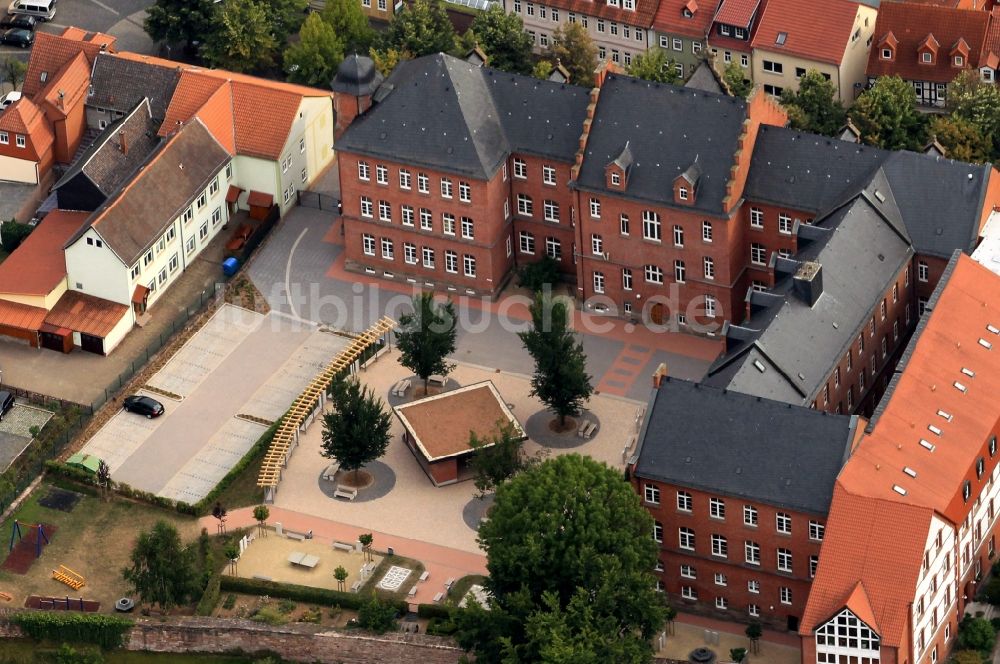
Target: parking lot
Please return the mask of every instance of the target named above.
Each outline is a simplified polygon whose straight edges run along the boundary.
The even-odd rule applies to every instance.
[[[31,442],[33,437],[31,431],[33,427],[42,428],[52,416],[52,412],[44,409],[24,404],[15,404],[0,422],[0,472],[5,471],[27,446]]]
[[[113,35],[118,38],[117,49],[144,53],[154,53],[154,44],[145,33],[142,26],[145,16],[146,8],[153,4],[153,0],[62,0],[57,6],[56,18],[47,23],[39,24],[35,30],[59,34],[68,26],[74,26],[90,31],[95,31]],[[0,57],[10,54],[26,54],[22,49],[8,46],[0,46]],[[6,12],[8,2],[4,2],[0,11]]]
[[[279,417],[315,374],[346,344],[347,339],[277,314],[262,315],[225,304],[146,385],[152,389],[141,393],[157,398],[165,407],[165,414],[154,420],[120,410],[81,450],[106,460],[115,480],[141,489],[186,502],[197,502],[231,469],[267,428],[260,420],[269,422]]]

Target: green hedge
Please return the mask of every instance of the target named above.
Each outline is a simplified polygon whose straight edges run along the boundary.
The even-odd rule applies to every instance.
[[[221,579],[221,591],[288,599],[305,603],[332,606],[336,605],[346,609],[357,610],[368,598],[367,594],[354,593],[290,584],[224,575]],[[392,605],[404,612],[409,608],[405,601],[391,601]]]
[[[201,616],[211,616],[219,602],[221,594],[221,574],[216,573],[210,579],[207,584],[204,592],[195,610],[196,615]]]
[[[30,611],[14,613],[8,617],[9,621],[19,627],[25,635],[37,641],[91,643],[106,649],[120,648],[124,643],[126,636],[133,625],[132,621],[115,616],[91,613]]]
[[[193,506],[195,514],[208,514],[219,496],[242,474],[246,471],[249,466],[263,457],[270,445],[284,416],[284,415],[268,428],[242,458],[203,499]]]
[[[437,618],[442,620],[446,620],[450,618],[452,611],[450,607],[433,604],[419,604],[417,613],[420,618]]]

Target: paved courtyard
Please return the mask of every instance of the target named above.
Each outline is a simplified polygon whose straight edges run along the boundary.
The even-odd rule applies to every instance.
[[[272,421],[281,415],[310,380],[347,343],[345,338],[276,314],[262,315],[225,304],[149,381],[146,393],[164,403],[165,415],[151,420],[121,410],[87,442],[82,451],[106,460],[116,481],[170,498],[193,503],[201,499],[230,470],[267,428],[259,420]]]
[[[329,212],[299,207],[290,210],[249,265],[249,275],[273,309],[349,331],[361,331],[385,314],[396,320],[409,309],[415,286],[344,272],[339,219]],[[666,364],[672,376],[699,380],[721,349],[721,341],[677,333],[658,332],[620,320],[592,316],[576,311],[574,319],[588,357],[588,368],[599,391],[644,401],[648,395],[650,375],[661,362]],[[523,329],[530,317],[516,290],[493,303],[463,296],[455,299],[460,322],[455,359],[524,374],[532,372],[532,362],[514,331]]]
[[[36,426],[40,431],[54,414],[50,411],[25,404],[17,403],[12,409],[5,414],[3,419],[0,423],[0,472],[5,471],[33,440],[31,429]]]
[[[300,438],[300,443],[293,453],[276,495],[275,505],[285,509],[440,545],[472,553],[479,551],[475,530],[489,504],[475,498],[476,488],[471,480],[441,487],[433,486],[401,438],[403,427],[393,414],[392,441],[386,455],[366,468],[375,477],[375,485],[361,492],[354,502],[332,498],[334,483],[321,478],[330,461],[320,456],[322,424],[316,422]],[[623,449],[630,436],[636,432],[635,421],[640,402],[603,394],[591,399],[583,416],[600,424],[590,441],[577,437],[575,431],[560,435],[551,434],[547,426],[552,417],[537,400],[529,396],[530,382],[527,376],[461,363],[449,377],[462,386],[486,380],[492,381],[529,436],[524,448],[530,455],[545,449],[550,454],[581,453],[620,469],[624,468]],[[389,394],[391,386],[411,373],[398,364],[398,353],[391,350],[360,375],[361,380],[386,402],[397,402]]]

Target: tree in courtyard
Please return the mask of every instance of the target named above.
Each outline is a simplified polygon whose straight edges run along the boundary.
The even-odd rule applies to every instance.
[[[254,506],[253,512],[253,516],[258,525],[258,534],[263,537],[266,536],[266,523],[270,515],[269,509],[265,504]]]
[[[360,606],[358,613],[358,625],[362,628],[375,633],[380,634],[390,631],[396,627],[397,610],[392,602],[380,600],[377,595],[373,592],[369,600]]]
[[[752,89],[752,82],[745,77],[745,70],[734,60],[727,65],[723,71],[723,80],[731,95],[736,97],[745,98],[749,95]]]
[[[344,48],[331,26],[321,19],[319,14],[311,13],[305,21],[299,33],[299,40],[287,48],[284,55],[284,65],[290,81],[313,86],[328,86],[333,77],[335,69],[344,57]]]
[[[187,603],[198,590],[195,565],[195,553],[192,549],[183,547],[176,528],[163,520],[156,523],[150,531],[140,533],[130,555],[130,566],[122,569],[122,577],[142,602],[157,605],[165,612],[178,605]]]
[[[213,507],[212,516],[217,519],[217,530],[220,535],[225,533],[225,523],[228,513],[225,507],[218,500]]]
[[[479,13],[472,23],[471,28],[478,40],[479,45],[489,58],[489,66],[504,71],[523,74],[529,74],[533,68],[531,36],[525,31],[523,21],[518,14],[506,12],[501,4],[495,2],[484,12]]]
[[[238,544],[234,542],[229,542],[224,549],[223,554],[230,567],[230,574],[234,576],[238,575],[238,560],[240,556],[240,552]]]
[[[541,462],[542,456],[530,456],[523,450],[524,435],[511,422],[502,420],[497,423],[496,433],[481,439],[474,432],[470,432],[469,447],[475,451],[470,460],[470,466],[475,473],[475,485],[479,491],[481,497],[493,492],[501,484],[517,474]]]
[[[815,69],[810,69],[800,78],[798,91],[787,89],[782,93],[781,102],[788,112],[791,128],[834,137],[846,123],[846,112],[837,97],[837,90],[829,79]]]
[[[394,15],[387,29],[381,36],[381,46],[383,50],[393,48],[400,52],[408,52],[415,58],[430,54],[451,52],[455,47],[456,37],[454,29],[446,13],[441,0],[415,0],[412,4],[404,4],[402,11]]]
[[[668,605],[665,609],[664,619],[665,619],[667,633],[671,635],[673,634],[674,622],[678,613],[676,608]]]
[[[215,3],[211,0],[157,0],[149,7],[144,23],[145,32],[155,41],[164,41],[170,43],[184,43],[190,51],[198,43],[204,43],[207,37],[212,33],[215,19]]]
[[[668,56],[668,52],[659,47],[654,47],[633,57],[632,62],[628,69],[628,74],[634,77],[656,82],[671,84],[683,84],[682,78],[676,70],[676,61]]]
[[[14,89],[18,89],[24,81],[27,70],[27,63],[13,56],[7,56],[0,64],[0,79],[4,79],[11,84]]]
[[[950,664],[984,664],[983,656],[978,651],[972,650],[957,650],[952,656],[950,660]]]
[[[532,70],[531,75],[535,78],[542,80],[548,80],[552,73],[554,68],[552,63],[543,59],[536,62]]]
[[[1000,157],[1000,91],[994,83],[982,81],[977,70],[969,70],[961,73],[948,87],[948,105],[953,117],[966,121],[977,128],[990,147],[989,153],[991,160]]]
[[[400,62],[411,59],[413,57],[408,51],[400,51],[394,48],[389,48],[382,50],[371,48],[368,53],[375,65],[377,70],[386,78]]]
[[[751,651],[754,654],[759,654],[759,641],[763,634],[763,629],[760,623],[756,621],[752,621],[745,629],[745,634],[750,641]]]
[[[214,19],[214,29],[206,38],[203,54],[207,61],[217,67],[237,72],[252,72],[272,65],[278,42],[272,32],[272,25],[268,15],[269,5],[263,0],[223,0]]]
[[[436,303],[432,292],[423,292],[413,298],[413,312],[400,316],[399,329],[395,332],[397,346],[400,352],[399,363],[412,371],[423,380],[425,394],[428,386],[428,380],[431,375],[439,375],[446,376],[455,366],[445,360],[456,349],[457,319],[454,306],[450,299],[443,303]]]
[[[100,488],[101,495],[102,499],[106,499],[110,495],[111,481],[111,473],[109,465],[101,458],[98,462],[98,466],[95,478],[96,483]]]
[[[996,631],[990,622],[984,618],[977,618],[967,614],[960,623],[957,646],[960,649],[974,650],[986,655],[992,652],[996,641]]]
[[[991,141],[985,137],[979,127],[968,120],[957,115],[946,116],[940,115],[931,119],[929,126],[929,133],[945,150],[948,157],[962,161],[980,163],[984,163],[990,160],[990,153],[992,149]]]
[[[882,148],[895,150],[900,149],[918,150],[923,147],[925,139],[925,118],[916,108],[916,96],[913,86],[897,76],[879,77],[873,86],[861,94],[849,112],[849,116],[860,132],[862,142]]]
[[[371,562],[373,558],[372,553],[373,537],[373,533],[366,533],[359,535],[358,540],[362,547],[362,549],[365,559]]]
[[[553,33],[551,42],[545,56],[551,63],[559,63],[569,72],[570,82],[580,86],[591,87],[594,83],[594,75],[597,64],[597,49],[585,28],[578,23],[568,23],[561,24]]]
[[[322,456],[336,459],[342,469],[353,472],[355,484],[357,482],[359,469],[365,464],[382,456],[389,445],[391,423],[390,416],[385,412],[384,403],[354,377],[336,381],[332,387],[332,412],[325,414],[322,436]]]
[[[338,591],[344,591],[346,579],[348,578],[348,573],[346,569],[342,566],[337,566],[334,571],[334,577],[338,584]]]
[[[498,487],[490,518],[479,527],[479,543],[488,555],[489,612],[476,607],[455,615],[460,645],[476,651],[477,661],[488,664],[512,661],[581,662],[648,662],[651,656],[650,638],[663,626],[665,607],[662,595],[656,591],[652,571],[657,559],[657,547],[651,536],[653,521],[620,473],[590,458],[574,454],[552,458],[517,475]]]
[[[306,10],[308,6],[308,0],[262,0],[269,20],[271,33],[277,46],[285,45],[289,36],[297,32],[303,24],[306,17]]]
[[[586,372],[586,357],[581,343],[570,327],[570,310],[564,301],[538,293],[531,307],[532,329],[518,333],[523,345],[535,361],[535,371],[531,382],[532,388],[531,395],[537,397],[558,416],[560,429],[565,428],[567,416],[578,416],[584,402],[588,400],[593,391],[590,377]]]
[[[354,0],[328,0],[321,13],[322,18],[333,30],[336,37],[343,45],[345,54],[356,53],[367,53],[369,49],[375,40],[376,34],[370,25],[367,17],[361,9],[361,4]],[[337,62],[331,65],[336,68]]]

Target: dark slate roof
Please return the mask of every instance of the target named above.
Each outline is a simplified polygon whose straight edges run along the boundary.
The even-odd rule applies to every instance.
[[[707,61],[702,61],[697,67],[686,82],[685,87],[699,90],[715,94],[723,94],[726,93],[718,78]]]
[[[935,156],[903,151],[893,152],[872,147],[772,126],[761,126],[756,142],[744,196],[750,200],[821,214],[866,187],[880,168],[888,180],[908,232],[918,253],[948,258],[956,248],[968,253],[974,247],[978,234],[981,211],[991,170],[990,165],[975,165]]]
[[[492,176],[510,151],[520,151],[572,161],[582,129],[589,93],[586,89],[483,68],[445,54],[436,54],[401,63],[374,95],[378,103],[352,123],[338,142],[338,149],[414,164],[484,179]]]
[[[619,153],[626,142],[630,142],[635,161],[630,174],[626,195],[630,198],[642,199],[661,205],[721,214],[727,184],[747,110],[745,100],[618,75],[608,75],[602,88],[577,185],[583,189],[614,194],[607,190],[604,169]],[[673,199],[673,181],[697,159],[702,172],[694,206],[676,206]]]
[[[875,195],[877,185],[869,188],[812,226],[800,227],[800,251],[791,261],[777,260],[785,275],[769,293],[751,295],[752,317],[727,334],[727,352],[709,368],[706,384],[799,405],[811,404],[846,351],[868,320],[875,305],[906,263],[912,259],[913,251],[902,229],[895,203],[888,195],[883,202]],[[792,276],[797,265],[809,261],[822,265],[822,294],[812,306],[796,293]],[[818,238],[808,242],[801,241],[807,236]]]
[[[127,267],[131,266],[164,233],[166,229],[181,213],[208,185],[211,178],[217,174],[230,159],[229,153],[212,135],[197,116],[159,146],[129,185],[92,214],[86,225],[68,241],[66,246],[73,244],[92,226]]]
[[[157,130],[159,123],[151,118],[148,100],[142,99],[130,112],[107,127],[94,142],[71,166],[52,189],[58,190],[82,173],[107,197],[124,184],[140,165],[144,163],[158,144]],[[125,150],[122,145],[124,137]]]
[[[351,95],[356,97],[371,96],[383,80],[383,76],[378,72],[372,59],[366,56],[360,56],[355,53],[346,57],[339,66],[331,85],[333,91]]]
[[[836,415],[667,377],[654,392],[641,436],[635,476],[706,491],[722,496],[732,496],[816,514],[826,514],[830,508],[835,480],[849,454],[857,423],[856,417]]]
[[[170,68],[135,60],[122,58],[106,53],[96,55],[91,76],[91,88],[94,92],[88,98],[87,105],[111,109],[121,112],[125,112],[131,109],[143,98],[149,98],[152,117],[162,122],[168,105],[180,78],[179,68]]]

